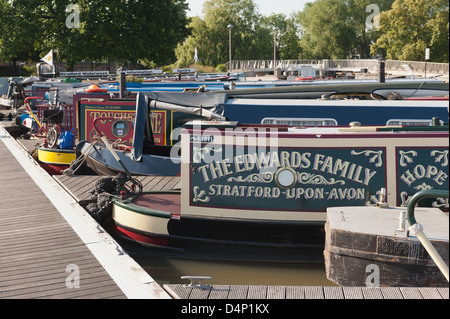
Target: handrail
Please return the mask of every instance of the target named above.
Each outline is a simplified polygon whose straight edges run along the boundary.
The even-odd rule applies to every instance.
[[[411,226],[409,229],[412,234],[418,237],[419,240],[430,255],[433,260],[444,275],[447,281],[449,281],[449,268],[445,262],[439,254],[425,235],[423,231],[423,227],[419,224],[415,218],[414,214],[414,210],[416,205],[421,199],[426,198],[449,198],[449,191],[436,190],[430,189],[431,190],[426,190],[416,193],[410,200],[407,207],[407,220]]]
[[[276,60],[274,65],[278,68],[287,69],[289,65],[312,65],[321,68],[341,68],[378,70],[379,62],[377,59],[338,59],[336,60],[328,59],[314,60]],[[386,71],[404,71],[404,65],[409,65],[413,72],[423,72],[426,70],[431,74],[438,74],[449,75],[449,63],[441,63],[421,61],[386,60],[385,61],[385,65]],[[240,70],[245,71],[252,71],[274,69],[273,60],[234,60],[225,64],[234,71]]]
[[[411,226],[415,224],[417,224],[417,222],[414,215],[414,210],[416,205],[421,199],[428,198],[449,198],[449,191],[445,190],[440,190],[430,189],[428,190],[424,190],[417,193],[410,199],[407,208],[407,219]]]

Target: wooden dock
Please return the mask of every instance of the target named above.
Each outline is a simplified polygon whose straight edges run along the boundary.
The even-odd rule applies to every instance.
[[[95,299],[158,298],[169,299],[169,295],[136,263],[125,253],[120,248],[114,240],[89,217],[86,213],[28,154],[3,128],[0,122],[0,191],[2,195],[0,199],[0,299],[61,299],[72,298]]]
[[[365,299],[449,299],[449,288],[398,288],[384,287],[376,288],[354,287],[326,287],[312,286],[308,287],[280,286],[242,286],[220,285],[213,285],[206,288],[187,287],[181,284],[164,285],[164,287],[174,299],[202,300],[206,299],[210,300],[215,299],[256,299],[263,300],[322,299]]]

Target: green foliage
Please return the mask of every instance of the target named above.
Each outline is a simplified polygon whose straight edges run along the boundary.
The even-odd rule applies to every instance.
[[[431,61],[449,62],[449,0],[317,0],[307,3],[302,11],[293,12],[290,16],[275,14],[264,18],[258,11],[257,0],[209,0],[204,3],[204,17],[187,18],[186,13],[188,7],[185,0],[0,0],[0,60],[11,61],[15,64],[19,61],[37,61],[52,49],[57,53],[56,61],[65,61],[69,68],[80,61],[113,61],[132,65],[139,62],[150,68],[170,64],[176,67],[186,67],[194,65],[194,51],[197,46],[199,58],[198,67],[224,65],[229,59],[229,24],[233,25],[231,31],[233,60],[273,59],[275,34],[277,59],[308,59],[369,58],[376,56],[381,52],[388,59],[424,61],[425,48],[431,48]],[[65,10],[69,4],[77,4],[80,9],[80,24],[78,28],[68,28],[65,23],[69,13]],[[371,28],[367,26],[370,4],[380,9],[380,29]]]
[[[371,49],[373,55],[380,50],[384,51],[388,59],[401,60],[424,61],[425,57],[425,50],[427,47],[431,49],[431,60],[437,62],[449,62],[449,4],[448,0],[397,0],[392,4],[392,9],[384,12],[380,16],[381,24],[380,29],[381,35]]]
[[[96,0],[0,0],[0,57],[7,60],[31,58],[37,60],[51,49],[58,51],[58,61],[66,61],[69,66],[81,60],[96,61],[104,60],[135,63],[139,60],[146,60],[160,65],[170,63],[175,60],[174,49],[179,42],[183,41],[188,34],[187,25],[189,21],[186,15],[188,7],[185,0]],[[80,9],[80,27],[70,28],[65,24],[70,12],[65,12],[69,4],[77,4]]]
[[[225,65],[221,64],[219,64],[216,68],[216,72],[220,73],[225,72],[227,71],[227,67]]]
[[[206,65],[216,65],[226,63],[229,59],[229,32],[228,25],[232,25],[231,33],[232,45],[232,60],[260,59],[264,59],[271,56],[271,48],[273,44],[272,36],[272,32],[260,26],[262,17],[258,12],[253,0],[210,0],[205,2],[204,7],[204,19],[197,17],[193,18],[189,27],[192,31],[191,35],[182,43],[177,47],[176,54],[179,63],[183,65],[193,63],[194,49],[198,48],[199,59]]]

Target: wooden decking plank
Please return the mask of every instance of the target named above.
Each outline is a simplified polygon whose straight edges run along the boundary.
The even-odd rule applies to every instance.
[[[268,286],[267,289],[267,299],[285,299],[286,297],[286,287],[282,286]]]
[[[91,195],[88,193],[93,190],[95,185],[96,181],[100,180],[101,177],[97,176],[89,176],[77,179],[76,180],[77,183],[72,184],[69,189],[77,198],[83,199]]]
[[[12,291],[8,293],[4,293],[0,292],[0,298],[5,298],[14,299],[18,298],[22,299],[49,298],[53,297],[58,299],[67,298],[63,296],[68,293],[72,293],[74,289],[80,289],[79,294],[89,293],[90,289],[102,289],[102,291],[108,291],[114,289],[116,285],[114,282],[105,282],[103,277],[97,277],[96,281],[89,282],[87,283],[83,283],[83,278],[81,278],[80,288],[67,288],[66,284],[65,282],[66,278],[62,278],[58,281],[53,283],[39,286],[34,286],[27,289],[23,289]],[[81,288],[83,291],[82,293]]]
[[[257,285],[259,286],[249,286],[248,292],[247,299],[266,299],[267,297],[267,286],[261,286]]]
[[[412,287],[401,287],[400,290],[403,295],[405,299],[423,299],[423,297],[418,288]]]
[[[165,189],[165,187],[167,184],[171,179],[172,178],[168,176],[164,176],[158,181],[159,182],[154,185],[153,186],[151,190],[156,191],[166,190]]]
[[[167,184],[163,187],[163,190],[173,190],[176,184],[178,184],[178,183],[180,179],[180,177],[171,177]]]
[[[177,183],[178,184],[174,185],[173,189],[176,190],[181,190],[182,186],[181,178],[180,178]]]
[[[43,234],[41,230],[34,228],[27,231],[27,236],[20,241],[23,243],[27,243],[36,241],[44,239],[57,240],[58,238],[62,238],[67,237],[67,225],[57,224],[51,233]],[[9,234],[2,234],[0,237],[0,248],[2,245],[6,246],[12,243],[17,243],[17,238],[15,238]],[[11,234],[14,234],[15,231],[21,231],[21,229],[12,230]]]
[[[175,284],[171,285],[165,285],[163,286],[170,295],[175,299],[189,299],[189,297],[193,288],[191,287],[185,287],[184,285],[178,284]]]
[[[360,287],[342,287],[343,294],[345,299],[364,299],[364,297]]]
[[[85,247],[79,245],[77,246],[68,247],[60,249],[55,249],[50,253],[42,252],[31,252],[15,255],[9,256],[8,258],[0,259],[0,266],[5,268],[8,264],[13,266],[16,264],[21,265],[25,263],[38,263],[44,260],[55,260],[59,259],[54,256],[59,256],[64,259],[69,259],[73,253],[73,256],[77,256],[80,254],[89,254],[89,251],[86,250]]]
[[[2,251],[2,256],[9,256],[20,255],[24,253],[28,253],[31,250],[36,252],[41,251],[51,251],[55,248],[65,248],[73,246],[77,246],[84,245],[79,240],[75,240],[71,238],[65,238],[67,239],[56,241],[49,241],[31,244],[29,245],[22,245],[18,247],[14,248],[15,247],[10,247]]]
[[[211,290],[209,297],[209,299],[228,299],[228,297],[230,289],[230,285],[214,285]]]
[[[198,288],[196,287],[192,288],[191,295],[190,293],[189,299],[208,299],[209,296],[212,288],[210,285],[209,287],[203,288]]]
[[[425,288],[418,288],[424,300],[425,299],[442,299],[442,297],[438,290],[435,288],[429,288],[423,287]]]
[[[380,289],[378,288],[362,288],[363,296],[364,294],[364,299],[383,299],[383,295]]]
[[[307,286],[309,287],[305,287],[305,299],[323,299],[325,298],[323,289],[322,287],[312,286]]]
[[[154,190],[154,189],[156,186],[163,178],[162,176],[155,176],[153,180],[152,178],[152,181],[146,185],[145,190],[149,191]]]
[[[247,299],[249,287],[247,286],[240,285],[236,285],[230,287],[228,298],[231,299]]]
[[[139,179],[142,185],[144,190],[147,190],[148,189],[148,185],[154,180],[155,176],[145,176],[140,179]]]
[[[449,299],[449,288],[437,288],[438,291],[441,295],[443,299]]]
[[[5,278],[2,282],[14,280],[18,278],[22,278],[38,276],[43,275],[50,272],[60,271],[63,267],[65,268],[69,265],[66,260],[62,260],[58,263],[55,263],[55,260],[50,263],[32,264],[27,267],[23,264],[22,267],[10,267],[6,269],[2,269],[0,272],[0,277]],[[83,258],[77,258],[76,261],[77,266],[89,267],[91,265],[97,266],[92,257],[87,257]]]
[[[9,285],[7,286],[15,287],[19,285],[25,281],[30,282],[43,282],[55,279],[56,278],[61,278],[61,274],[65,279],[70,274],[66,272],[67,266],[72,265],[70,264],[64,263],[57,268],[51,269],[37,267],[33,272],[24,272],[13,275],[9,274],[8,273],[7,277],[2,279],[2,284]],[[98,263],[91,262],[86,264],[84,264],[77,262],[76,264],[80,270],[80,275],[82,275],[84,279],[94,274],[99,275],[103,275],[103,271],[99,270]]]
[[[305,299],[305,295],[304,290],[306,290],[302,287],[291,286],[287,286],[286,289],[286,299]]]
[[[325,287],[323,288],[324,292],[324,298],[327,299],[345,299],[343,291],[341,287]]]
[[[22,298],[35,298],[42,295],[48,295],[53,294],[53,290],[57,289],[70,290],[66,285],[66,280],[69,274],[64,272],[64,268],[62,272],[50,278],[45,278],[45,280],[23,281],[19,284],[3,287],[0,292],[0,298],[19,296]],[[80,276],[80,288],[87,289],[88,285],[91,285],[101,283],[106,283],[105,276],[105,271],[97,271],[99,272],[85,274]],[[111,279],[109,283],[114,283]],[[29,295],[33,293],[33,297]]]
[[[384,299],[402,299],[404,298],[399,288],[393,287],[381,287],[380,290],[382,294]]]

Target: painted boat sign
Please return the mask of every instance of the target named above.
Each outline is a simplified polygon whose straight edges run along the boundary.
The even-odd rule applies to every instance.
[[[436,189],[449,190],[449,151],[448,146],[445,148],[433,147],[411,148],[397,148],[398,191],[397,196],[398,206],[406,206],[411,195],[411,188],[416,192],[429,189]],[[433,203],[433,207],[442,208],[448,210],[449,204],[448,199],[439,199]]]
[[[409,198],[422,188],[448,189],[448,142],[443,138],[431,139],[425,133],[422,138],[408,134],[383,134],[382,137],[372,133],[355,135],[345,134],[303,136],[294,134],[282,133],[269,137],[256,137],[247,136],[239,141],[238,134],[228,138],[226,133],[216,134],[206,133],[202,135],[191,132],[184,143],[189,143],[189,165],[183,161],[182,176],[190,184],[185,187],[191,191],[183,195],[184,214],[221,216],[229,213],[236,217],[246,215],[255,218],[295,218],[299,212],[311,219],[326,212],[327,207],[348,206],[372,206],[378,204],[381,188],[387,188],[390,206],[406,206]],[[267,140],[276,141],[275,146]],[[448,208],[448,202],[442,204]]]
[[[377,191],[386,185],[386,173],[385,168],[382,164],[385,160],[385,149],[379,148],[348,149],[336,148],[319,149],[307,148],[290,149],[284,148],[269,152],[253,153],[246,147],[241,154],[230,158],[224,158],[221,162],[206,163],[203,155],[205,148],[193,148],[193,161],[196,172],[191,179],[194,186],[192,201],[192,205],[200,205],[207,204],[215,207],[228,208],[232,202],[234,208],[251,209],[257,207],[276,210],[298,211],[300,205],[302,210],[323,212],[327,206],[347,205],[354,204],[364,205],[372,200]]]
[[[96,140],[96,133],[93,125],[96,118],[114,117],[116,120],[102,120],[97,122],[97,126],[107,137],[110,142],[113,143],[120,140],[120,144],[132,146],[134,135],[134,129],[133,124],[136,114],[136,101],[106,101],[102,102],[94,101],[86,101],[82,100],[77,102],[77,108],[79,135],[79,141],[84,140],[91,142]],[[152,111],[151,118],[150,118],[153,136],[156,145],[172,145],[171,134],[174,129],[191,118],[182,113],[157,109]]]

